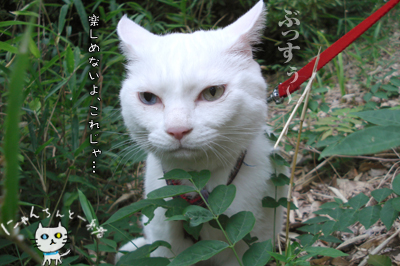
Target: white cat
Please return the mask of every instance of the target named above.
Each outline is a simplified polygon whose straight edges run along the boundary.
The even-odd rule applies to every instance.
[[[54,259],[55,265],[62,264],[61,257],[66,256],[70,251],[70,250],[60,255],[59,250],[66,244],[67,240],[67,232],[66,228],[62,226],[60,221],[57,227],[43,227],[41,223],[39,223],[38,227],[35,233],[35,245],[39,250],[43,252],[44,258],[42,265],[45,265],[47,261],[49,266],[51,265]]]
[[[274,166],[268,157],[273,151],[272,143],[263,135],[266,131],[265,120],[267,116],[266,91],[267,86],[262,76],[260,66],[253,60],[252,45],[259,42],[264,25],[266,12],[263,2],[259,1],[254,7],[232,24],[222,29],[206,31],[198,31],[189,34],[175,33],[159,36],[152,34],[124,16],[118,24],[118,35],[121,41],[121,47],[129,61],[127,65],[127,77],[123,83],[120,95],[123,119],[132,137],[147,153],[145,181],[145,194],[166,185],[165,180],[160,180],[164,172],[177,168],[198,171],[205,169],[211,170],[211,178],[205,189],[210,192],[219,184],[227,184],[231,173],[241,156],[245,154],[244,161],[232,183],[236,186],[237,191],[235,199],[225,214],[229,216],[241,211],[252,211],[257,221],[250,235],[258,237],[259,241],[264,241],[273,237],[273,209],[263,208],[261,201],[266,196],[274,196],[274,187],[270,178],[272,173],[287,173],[287,168]],[[178,254],[193,244],[193,241],[185,236],[181,221],[165,221],[165,209],[159,208],[155,211],[155,217],[144,229],[144,237],[133,241],[138,247],[159,240],[165,240],[171,244],[174,253]],[[234,266],[239,265],[231,249],[229,249],[198,265]],[[212,239],[226,241],[221,231],[204,224],[200,236],[201,240]],[[174,257],[168,249],[161,247],[152,253],[152,256]],[[235,246],[240,259],[249,246],[241,240]],[[276,221],[277,231],[281,229],[282,217],[282,209],[278,209]],[[130,242],[119,250],[130,251],[137,249]],[[281,187],[278,190],[278,199],[285,196],[285,189]],[[147,218],[143,216],[143,222],[148,222]],[[121,257],[118,253],[116,261]]]

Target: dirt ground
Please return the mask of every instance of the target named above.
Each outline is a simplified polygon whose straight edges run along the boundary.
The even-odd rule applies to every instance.
[[[371,191],[380,188],[391,188],[392,179],[400,172],[400,149],[398,148],[367,156],[342,156],[351,158],[346,164],[346,170],[344,175],[342,169],[336,169],[333,163],[338,157],[330,157],[320,161],[315,160],[319,156],[317,151],[303,143],[300,147],[300,152],[304,149],[312,151],[304,157],[300,154],[295,171],[295,185],[293,195],[293,201],[299,209],[290,211],[290,239],[305,233],[298,230],[300,223],[316,216],[313,212],[319,209],[322,204],[331,201],[335,198],[339,198],[344,202],[361,192],[371,198]],[[343,241],[342,245],[334,244],[323,241],[317,241],[315,245],[319,246],[337,248],[350,256],[333,259],[328,257],[319,258],[312,261],[312,265],[365,265],[367,254],[378,254],[390,256],[393,265],[400,265],[400,220],[397,219],[389,231],[380,220],[367,230],[358,222],[350,227],[351,233],[336,232],[336,237]],[[344,54],[347,96],[341,97],[339,85],[336,80],[325,95],[325,101],[331,109],[336,108],[351,108],[366,104],[362,97],[370,90],[361,84],[371,75],[381,77],[393,70],[395,71],[383,79],[386,84],[392,76],[400,76],[400,34],[399,25],[395,23],[392,33],[384,47],[392,54],[382,51],[378,62],[386,62],[378,64],[366,63],[362,65],[349,55]],[[270,118],[289,112],[294,104],[293,100],[289,105],[282,109],[275,108],[275,104],[270,104],[269,111]],[[396,106],[400,104],[399,98],[384,100],[374,97],[372,101],[381,102],[381,106]],[[287,138],[283,141],[295,147],[296,139]],[[285,156],[290,162],[294,152],[290,150]],[[272,88],[276,77],[267,77]],[[377,201],[373,199],[368,202],[368,206],[376,205]],[[330,116],[320,111],[318,117]],[[283,247],[285,240],[284,234],[280,239]],[[311,128],[314,121],[306,120]],[[334,69],[334,65],[330,63],[326,67]],[[361,76],[361,70],[368,75]],[[325,170],[331,168],[330,172]]]

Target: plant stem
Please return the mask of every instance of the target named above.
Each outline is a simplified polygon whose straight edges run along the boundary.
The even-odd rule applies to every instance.
[[[228,242],[229,246],[233,251],[238,261],[240,266],[244,266],[243,265],[234,247],[234,244],[231,243],[225,231],[220,223],[218,219],[219,217],[219,215],[215,215],[212,210],[208,203],[203,196],[200,189],[195,186],[196,188],[196,192],[199,194],[203,201],[206,205],[209,210],[213,215],[219,227],[223,233],[225,237]],[[191,178],[190,181],[194,184],[193,180]]]
[[[277,251],[276,250],[275,248],[276,242],[276,209],[278,208],[274,208],[274,215],[273,232],[273,252]],[[275,201],[277,201],[277,186],[275,186]]]

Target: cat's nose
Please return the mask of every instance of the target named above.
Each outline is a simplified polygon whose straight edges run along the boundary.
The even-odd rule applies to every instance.
[[[175,138],[175,139],[180,140],[184,137],[183,136],[191,132],[192,130],[192,128],[180,127],[175,127],[171,128],[168,128],[166,132]]]

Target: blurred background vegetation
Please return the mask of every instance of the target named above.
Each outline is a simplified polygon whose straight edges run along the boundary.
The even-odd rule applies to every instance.
[[[118,0],[65,0],[61,1],[0,1],[0,174],[3,193],[0,199],[3,225],[13,220],[7,227],[9,231],[22,216],[29,217],[29,223],[18,227],[26,239],[31,239],[40,220],[46,225],[58,223],[57,211],[64,215],[61,219],[63,225],[68,225],[70,241],[68,245],[74,253],[66,257],[63,265],[103,263],[109,261],[119,244],[142,231],[136,223],[138,216],[131,217],[112,225],[104,226],[108,231],[99,239],[86,229],[86,223],[75,217],[79,215],[87,218],[94,214],[99,225],[120,207],[140,199],[144,155],[129,139],[121,119],[118,94],[124,75],[124,59],[119,50],[116,28],[119,19],[125,14],[147,29],[158,34],[216,28],[230,24],[258,1],[252,0],[203,0],[191,1],[153,0],[129,2]],[[325,93],[339,82],[342,96],[347,94],[345,84],[359,82],[365,91],[361,103],[352,103],[349,109],[364,110],[380,108],[385,101],[398,100],[398,78],[385,79],[390,71],[367,75],[365,63],[375,69],[380,64],[386,69],[399,62],[393,59],[393,46],[388,47],[388,38],[394,33],[393,22],[400,13],[398,6],[346,51],[341,60],[336,60],[319,72],[317,89],[310,105],[312,120],[320,121],[317,115],[321,111],[333,118],[307,130],[302,139],[318,150],[356,130],[356,125],[366,125],[361,119],[354,118],[336,126],[344,113],[343,108],[330,109],[330,102],[325,100]],[[289,66],[277,47],[286,43],[289,36],[284,36],[278,22],[284,20],[285,10],[299,11],[297,17],[302,23],[294,29],[301,35],[293,43],[302,49],[293,51],[294,58],[289,65],[301,67],[315,55],[321,45],[324,49],[385,3],[381,1],[303,0],[270,0],[265,3],[268,10],[268,19],[263,41],[256,56],[270,82],[271,87],[286,79]],[[35,265],[26,248],[31,244],[6,235],[0,228],[0,265]],[[93,148],[89,143],[90,105],[98,105],[100,127],[97,147],[103,154],[96,159],[96,173],[92,174]],[[94,83],[100,88],[102,101],[98,103],[89,93]],[[342,71],[349,61],[357,70],[351,79]],[[284,115],[274,114],[272,120],[278,132],[281,128]],[[100,16],[99,27],[89,27],[88,15]],[[87,53],[91,42],[98,44],[101,50],[96,53]],[[88,60],[92,56],[100,59],[99,66],[93,69]],[[97,71],[100,76],[96,84],[88,75]],[[90,40],[89,29],[99,38]],[[39,218],[30,217],[32,207]],[[345,163],[339,158],[335,163],[339,167]],[[292,146],[288,142],[284,147],[288,152]],[[70,212],[75,213],[74,219],[69,219]],[[329,140],[325,144],[317,143],[322,140]],[[52,216],[47,218],[46,207]],[[6,166],[16,171],[7,172]],[[93,207],[87,206],[86,198]],[[295,132],[296,122],[291,128]]]

